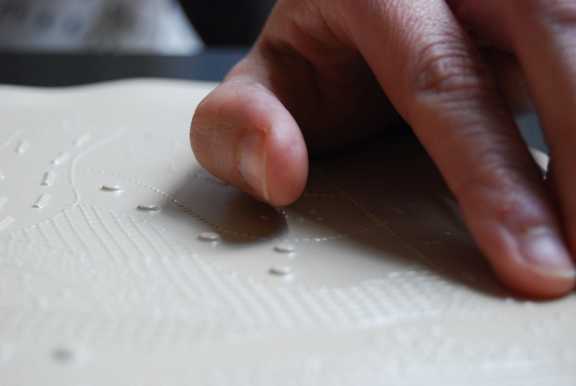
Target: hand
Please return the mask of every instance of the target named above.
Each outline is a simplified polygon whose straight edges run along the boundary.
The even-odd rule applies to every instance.
[[[576,1],[564,0],[280,0],[251,52],[198,107],[191,126],[191,143],[198,161],[214,175],[277,207],[295,201],[304,189],[308,169],[307,149],[314,152],[338,149],[384,128],[394,126],[401,118],[408,122],[438,167],[459,203],[472,235],[503,282],[517,291],[535,297],[555,297],[568,293],[574,286],[576,273],[571,256],[576,250],[576,169],[576,130],[571,129],[576,123]],[[513,109],[531,104],[527,89],[538,112],[549,143],[554,167],[546,187],[512,119]]]

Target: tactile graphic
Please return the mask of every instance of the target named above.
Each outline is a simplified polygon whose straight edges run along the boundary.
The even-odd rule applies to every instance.
[[[516,298],[499,285],[465,229],[457,207],[428,158],[413,139],[400,136],[364,145],[342,153],[313,160],[305,196],[289,207],[272,209],[206,173],[195,161],[188,145],[188,127],[194,108],[214,84],[168,81],[135,80],[65,89],[0,88],[0,382],[4,385],[331,385],[576,385],[576,296],[541,304]]]

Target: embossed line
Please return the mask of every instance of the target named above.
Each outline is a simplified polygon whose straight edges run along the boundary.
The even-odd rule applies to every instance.
[[[37,199],[36,203],[31,207],[41,209],[45,207],[48,203],[50,201],[51,197],[49,194],[43,194]]]
[[[43,180],[41,184],[42,185],[48,186],[52,186],[54,183],[57,177],[57,173],[56,173],[52,171],[48,171],[50,172],[46,172]]]
[[[6,228],[10,225],[15,221],[15,219],[11,217],[7,217],[0,221],[0,231],[4,230]]]
[[[62,152],[51,162],[55,165],[60,165],[64,163],[70,158],[70,154],[67,152]]]

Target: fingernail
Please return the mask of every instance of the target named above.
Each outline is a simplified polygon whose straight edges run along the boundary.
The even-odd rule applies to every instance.
[[[266,201],[269,200],[267,188],[266,173],[267,152],[265,145],[265,134],[259,130],[250,130],[245,136],[240,145],[238,165],[239,170],[245,182],[261,197]]]
[[[532,269],[546,276],[552,276],[571,279],[576,277],[576,272],[570,256],[559,235],[554,229],[547,226],[540,226],[530,229],[521,236],[520,240],[520,252],[526,264]]]

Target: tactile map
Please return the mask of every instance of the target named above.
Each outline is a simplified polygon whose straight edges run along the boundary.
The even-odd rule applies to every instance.
[[[412,137],[401,135],[372,141],[342,152],[312,159],[306,193],[293,205],[277,209],[260,202],[208,174],[194,159],[187,138],[194,107],[216,84],[179,81],[133,80],[61,89],[47,89],[0,86],[0,385],[86,386],[99,385],[196,385],[209,386],[468,385],[576,386],[576,295],[542,303],[519,298],[500,286],[466,230],[458,208],[429,158]]]

